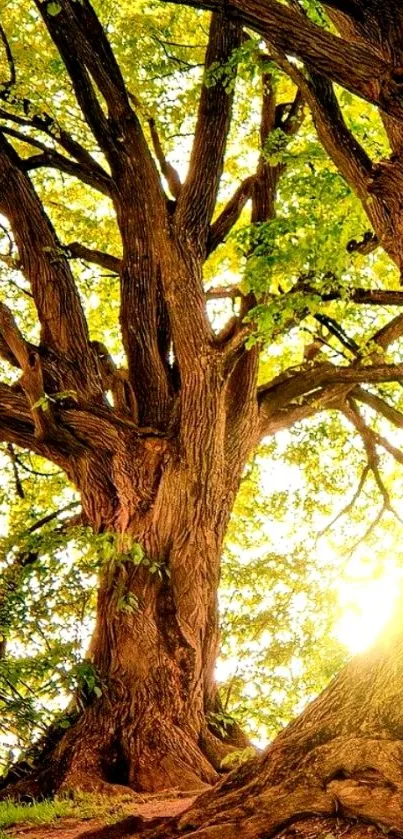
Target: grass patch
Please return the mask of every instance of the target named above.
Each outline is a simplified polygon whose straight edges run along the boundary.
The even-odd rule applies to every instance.
[[[0,802],[0,839],[7,839],[4,829],[20,824],[48,825],[67,817],[85,820],[97,817],[112,822],[122,817],[127,811],[128,801],[117,801],[112,799],[94,795],[87,795],[81,794],[73,798],[61,797],[28,804],[17,803],[10,800]],[[133,807],[133,799],[130,803]]]

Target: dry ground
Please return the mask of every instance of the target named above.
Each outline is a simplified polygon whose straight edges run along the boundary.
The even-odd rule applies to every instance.
[[[194,797],[163,798],[156,796],[144,796],[143,802],[129,806],[126,815],[114,824],[106,824],[104,820],[94,818],[83,820],[63,817],[54,824],[42,826],[23,824],[6,829],[4,835],[13,839],[137,839],[141,836],[139,819],[143,820],[143,827],[152,828],[153,822],[157,825],[161,820],[179,815],[193,802]],[[342,819],[309,817],[287,827],[277,834],[276,839],[385,839],[385,833],[375,826],[359,824]],[[393,833],[389,833],[389,838],[393,839]],[[242,830],[239,837],[242,839]],[[224,833],[222,839],[226,839]]]
[[[98,819],[94,818],[82,820],[75,818],[63,818],[50,825],[19,824],[4,830],[4,835],[13,839],[99,839],[113,839],[119,837],[139,835],[134,831],[134,819],[143,819],[147,822],[151,822],[156,819],[164,819],[179,815],[183,811],[194,801],[194,797],[163,798],[156,796],[145,796],[142,801],[128,805],[125,817],[115,824],[106,824],[104,819]]]

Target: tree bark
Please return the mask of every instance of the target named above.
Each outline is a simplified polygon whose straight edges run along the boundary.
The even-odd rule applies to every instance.
[[[217,600],[222,544],[231,510],[252,441],[249,430],[240,435],[229,466],[226,462],[226,388],[217,372],[221,364],[219,355],[217,370],[213,364],[193,385],[185,409],[190,415],[199,407],[199,422],[192,435],[190,425],[182,440],[150,431],[142,438],[129,427],[112,434],[109,425],[98,418],[93,446],[70,461],[70,476],[80,491],[84,516],[98,536],[101,568],[95,631],[87,654],[96,674],[97,689],[80,698],[81,712],[50,753],[48,747],[40,754],[33,775],[1,793],[36,797],[68,789],[105,790],[120,785],[136,790],[156,791],[167,788],[194,790],[213,784],[219,777],[222,759],[235,748],[247,746],[247,741],[235,724],[223,733],[214,717],[220,709],[214,673],[219,638]],[[250,402],[249,421],[257,411],[255,401]]]
[[[177,836],[195,839],[232,839],[240,835],[246,839],[268,839],[277,835],[285,828],[314,816],[319,817],[311,824],[309,836],[322,836],[329,817],[377,826],[385,833],[390,831],[399,836],[403,835],[403,749],[402,742],[403,720],[401,705],[403,682],[403,634],[401,621],[395,621],[383,637],[370,651],[353,659],[315,701],[279,735],[263,756],[250,761],[223,780],[210,792],[203,795],[173,823],[153,832],[154,839],[166,839]]]

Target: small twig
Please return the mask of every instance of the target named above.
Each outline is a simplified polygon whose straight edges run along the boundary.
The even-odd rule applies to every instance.
[[[15,457],[16,461],[20,467],[31,474],[38,476],[47,478],[55,476],[62,474],[62,470],[57,470],[53,472],[43,472],[36,470],[31,467],[29,467],[22,461],[20,457],[16,455]]]
[[[386,449],[390,444],[368,426],[362,416],[353,398],[350,395],[347,406],[343,410],[345,415],[355,427],[362,440],[367,457],[368,464],[383,500],[383,511],[387,510],[392,513],[399,522],[403,524],[403,521],[394,509],[391,501],[389,492],[384,482],[379,469],[379,456],[377,450],[377,445],[383,445]]]
[[[16,82],[16,72],[14,58],[10,47],[9,42],[4,29],[0,23],[0,38],[3,44],[6,55],[8,65],[10,74],[9,80],[1,83],[1,88],[2,88],[0,96],[3,98],[5,95]]]
[[[403,466],[403,452],[394,446],[384,437],[376,432],[373,432],[377,444],[383,448],[398,462]]]
[[[322,530],[319,533],[316,540],[317,541],[333,528],[333,527],[341,518],[352,510],[358,499],[363,489],[370,470],[369,463],[364,468],[356,491],[348,504],[344,506],[329,524]]]
[[[226,692],[225,700],[223,703],[223,708],[224,712],[227,711],[232,692],[239,670],[239,666],[238,664],[231,678]]]
[[[32,525],[28,528],[27,533],[31,534],[59,516],[63,513],[75,508],[81,503],[78,501],[73,501],[67,505],[53,512],[48,514],[37,521]]]
[[[166,45],[168,42],[166,42],[154,35],[153,38],[161,47],[166,57],[171,61],[175,63],[185,67],[189,69],[193,69],[199,67],[203,67],[205,62],[193,63],[174,55],[167,50]]]
[[[11,443],[7,443],[6,450],[8,455],[11,462],[14,476],[16,492],[21,499],[25,499],[25,494],[19,474],[18,470],[17,459],[14,449],[13,445]]]
[[[380,522],[387,508],[383,503],[382,507],[377,515],[365,532],[345,553],[345,556],[351,558],[357,549],[371,534],[376,528]]]
[[[343,405],[341,409],[345,416],[354,426],[362,440],[368,461],[363,470],[358,487],[351,500],[319,534],[317,539],[323,537],[335,524],[340,518],[352,510],[362,492],[369,473],[371,472],[383,500],[382,506],[375,518],[365,532],[346,553],[351,557],[356,550],[368,537],[375,529],[386,512],[391,512],[402,525],[403,521],[394,509],[388,492],[379,469],[379,456],[377,450],[377,445],[381,446],[396,458],[403,465],[403,454],[385,439],[368,426],[360,413],[354,400],[350,394],[347,404]]]

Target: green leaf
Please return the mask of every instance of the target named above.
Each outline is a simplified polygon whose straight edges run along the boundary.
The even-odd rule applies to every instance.
[[[62,7],[60,3],[55,0],[50,0],[52,1],[47,3],[46,10],[49,15],[53,17],[58,15],[62,10]]]

